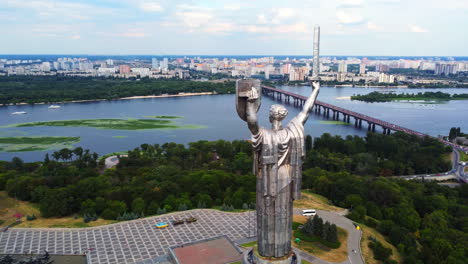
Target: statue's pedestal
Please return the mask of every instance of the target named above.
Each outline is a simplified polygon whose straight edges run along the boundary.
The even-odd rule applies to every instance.
[[[300,264],[302,263],[299,254],[293,251],[291,255],[288,257],[277,259],[265,259],[258,255],[258,253],[254,252],[254,248],[244,252],[243,259],[243,264]]]

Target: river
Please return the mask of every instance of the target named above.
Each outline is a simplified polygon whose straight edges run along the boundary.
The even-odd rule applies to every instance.
[[[237,115],[235,108],[234,95],[208,95],[202,96],[144,99],[61,104],[60,109],[48,109],[48,105],[27,105],[0,107],[0,137],[23,136],[64,136],[81,137],[81,141],[75,145],[103,154],[132,149],[143,143],[156,143],[175,142],[183,144],[200,140],[219,140],[249,139],[250,135],[246,125]],[[346,87],[340,88],[322,87],[319,100],[390,122],[431,135],[448,134],[449,129],[454,126],[461,127],[463,131],[468,131],[468,101],[452,101],[439,103],[429,102],[404,102],[370,103],[342,99],[355,94],[365,94],[374,91],[388,91],[414,93],[428,91],[440,91],[448,93],[468,93],[468,89],[400,89],[378,88],[356,88]],[[109,130],[84,127],[3,127],[11,124],[42,121],[82,119],[121,118],[143,118],[158,115],[171,115],[184,116],[174,121],[180,124],[202,125],[206,128],[198,129],[150,130]],[[352,125],[336,124],[312,113],[306,125],[306,133],[317,137],[326,132],[336,135],[365,135],[367,126],[363,125],[363,129],[357,129]],[[0,152],[0,160],[10,160],[16,155],[26,161],[42,160],[45,154],[54,150],[47,151],[19,152]],[[275,103],[271,98],[264,96],[262,100],[262,106],[259,112],[260,124],[268,127],[268,107]],[[295,86],[283,86],[282,89],[305,95],[310,93],[311,87]],[[286,120],[287,121],[297,114],[300,110],[288,105],[289,114]],[[28,113],[24,115],[11,115],[11,112],[24,111]]]

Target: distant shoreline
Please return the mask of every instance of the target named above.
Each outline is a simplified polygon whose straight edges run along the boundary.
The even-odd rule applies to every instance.
[[[79,100],[66,101],[58,102],[48,102],[32,103],[32,104],[24,102],[15,104],[0,104],[0,106],[10,106],[29,105],[33,105],[54,104],[77,103],[88,102],[112,101],[125,100],[141,99],[158,98],[180,97],[194,96],[209,95],[214,95],[218,93],[210,92],[201,92],[199,93],[185,93],[173,94],[155,95],[137,96],[125,97],[114,99],[109,100],[107,99],[101,99]]]

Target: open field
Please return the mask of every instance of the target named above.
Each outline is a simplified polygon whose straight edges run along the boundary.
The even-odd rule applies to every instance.
[[[45,126],[68,127],[90,127],[100,129],[125,130],[135,130],[158,129],[195,129],[204,128],[203,126],[189,125],[179,125],[170,120],[150,119],[83,119],[79,120],[64,120],[52,121],[38,122],[24,123],[8,125],[7,127],[32,127]]]
[[[33,151],[53,149],[59,149],[72,146],[80,141],[80,137],[0,137],[0,152],[20,152]]]
[[[391,258],[399,263],[403,263],[401,257],[395,246],[386,241],[383,235],[373,228],[368,227],[364,225],[360,224],[362,230],[361,249],[364,259],[367,264],[380,264],[381,262],[375,259],[372,251],[368,245],[370,241],[368,236],[374,237],[380,242],[381,242],[384,247],[392,249],[393,254]]]
[[[5,226],[13,223],[16,221],[15,214],[20,214],[25,216],[28,215],[33,215],[39,216],[40,214],[39,210],[36,205],[30,203],[17,200],[9,197],[5,191],[0,191],[0,221],[4,221],[0,226]]]
[[[35,227],[48,228],[58,227],[71,228],[78,228],[105,225],[117,222],[117,221],[99,219],[88,223],[84,223],[81,217],[75,219],[74,217],[52,218],[42,218],[37,205],[32,203],[11,199],[5,191],[0,191],[0,221],[4,221],[0,226],[6,226],[15,222],[16,221],[15,214],[19,214],[23,215],[21,224],[20,224],[15,227],[27,227],[31,228]],[[26,215],[35,215],[38,219],[31,221],[26,221]]]
[[[294,207],[297,208],[304,208],[302,209],[311,208],[320,210],[333,211],[342,211],[345,209],[332,205],[331,203],[328,199],[320,195],[312,193],[307,191],[303,191],[302,194],[302,198],[299,200],[294,201]]]

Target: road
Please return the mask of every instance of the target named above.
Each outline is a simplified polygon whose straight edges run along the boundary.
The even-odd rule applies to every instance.
[[[457,159],[454,167],[457,171],[457,175],[461,182],[468,183],[468,174],[465,173],[465,168],[468,167],[468,161],[466,160],[462,161],[465,162],[465,165],[460,164],[460,156],[459,151],[463,151],[461,150],[456,150],[458,151],[454,151],[457,157]]]
[[[408,180],[413,180],[418,179],[430,181],[444,181],[452,179],[456,179],[464,183],[468,183],[468,176],[464,172],[464,166],[460,165],[460,156],[458,148],[454,148],[453,151],[452,170],[446,172],[431,174],[408,175],[406,176],[394,176],[394,178],[400,178]]]
[[[348,232],[347,247],[348,245],[348,260],[340,263],[341,264],[364,264],[362,256],[360,244],[362,233],[362,231],[356,229],[352,221],[344,216],[347,211],[339,212],[333,212],[329,211],[317,210],[317,214],[325,221],[335,224],[340,227],[344,229]],[[319,259],[304,252],[300,252],[301,257],[306,260],[314,263],[315,264],[329,264],[332,263]],[[302,214],[300,209],[294,209],[294,214],[298,215]]]

